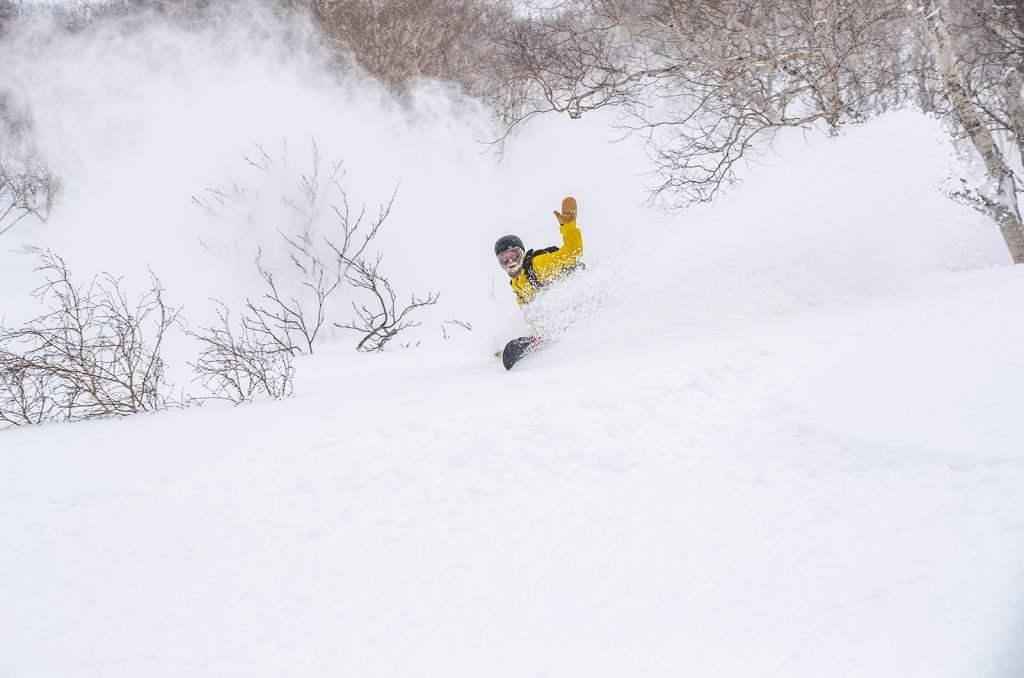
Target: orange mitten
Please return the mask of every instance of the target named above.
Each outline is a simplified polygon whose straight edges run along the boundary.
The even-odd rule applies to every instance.
[[[564,225],[568,223],[576,221],[577,215],[577,205],[576,200],[572,197],[567,197],[562,201],[561,212],[555,211],[554,214],[560,225]]]

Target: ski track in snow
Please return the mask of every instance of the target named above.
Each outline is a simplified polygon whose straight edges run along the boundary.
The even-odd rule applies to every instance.
[[[451,343],[429,364],[415,350],[349,361],[330,355],[315,358],[318,375],[290,402],[192,411],[5,433],[0,461],[0,676],[566,675],[891,676],[1013,676],[1024,670],[1020,639],[1024,628],[1024,451],[1015,437],[1024,367],[1015,350],[1024,338],[1024,275],[1005,269],[949,275],[872,303],[809,310],[741,329],[673,340],[671,332],[629,350],[574,345],[572,336],[506,374],[497,362]],[[957,389],[929,381],[946,374]]]

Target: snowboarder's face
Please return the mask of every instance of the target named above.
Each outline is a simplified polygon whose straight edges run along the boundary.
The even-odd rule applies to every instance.
[[[519,274],[522,267],[523,259],[523,254],[520,249],[515,248],[501,253],[497,257],[500,266],[507,272],[510,277],[514,277]]]

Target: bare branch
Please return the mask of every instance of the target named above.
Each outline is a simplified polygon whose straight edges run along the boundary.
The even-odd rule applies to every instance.
[[[382,258],[379,254],[374,260],[362,258],[353,262],[346,278],[353,287],[364,290],[371,300],[365,304],[352,304],[357,317],[346,323],[334,323],[337,327],[356,331],[363,335],[356,347],[359,351],[374,352],[382,351],[387,343],[401,331],[419,325],[409,317],[417,309],[437,303],[440,294],[430,293],[425,297],[412,296],[407,304],[403,306],[397,303],[397,295],[389,281],[379,273],[379,268]]]

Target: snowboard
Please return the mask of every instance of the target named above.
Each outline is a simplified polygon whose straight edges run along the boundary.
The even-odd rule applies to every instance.
[[[516,364],[539,347],[539,341],[534,337],[527,336],[514,339],[507,343],[504,349],[500,354],[506,370],[510,370]]]

